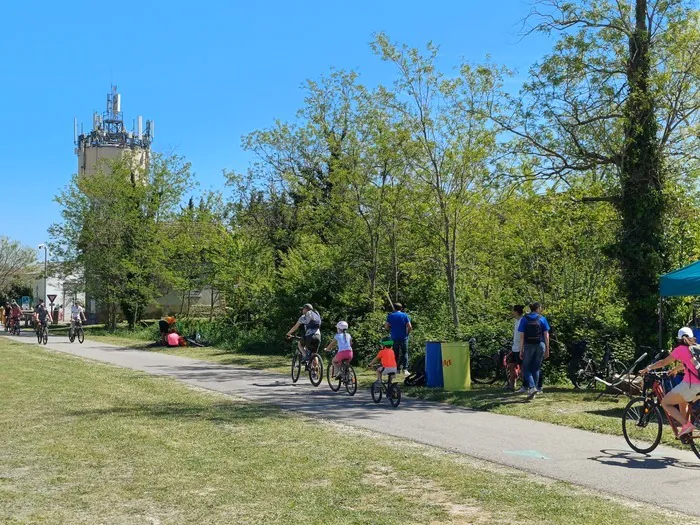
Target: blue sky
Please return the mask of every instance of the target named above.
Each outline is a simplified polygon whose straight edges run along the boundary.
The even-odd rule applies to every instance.
[[[340,3],[303,0],[293,2],[277,0],[253,2],[200,0],[195,2],[153,0],[110,2],[44,1],[5,3],[0,21],[0,54],[3,80],[0,84],[0,147],[3,215],[23,218],[3,222],[0,233],[34,246],[46,239],[46,227],[59,219],[59,210],[52,198],[76,170],[77,160],[73,150],[73,117],[90,129],[92,110],[103,111],[110,83],[116,84],[122,95],[122,109],[129,128],[137,114],[156,121],[154,151],[181,153],[190,161],[202,188],[223,188],[222,169],[244,171],[252,157],[240,148],[241,136],[272,124],[275,119],[292,120],[303,99],[302,84],[306,78],[318,78],[332,67],[357,70],[368,85],[392,82],[394,70],[372,54],[369,46],[373,33],[384,30],[392,39],[418,47],[431,40],[441,46],[441,62],[447,70],[463,59],[476,63],[489,53],[494,61],[518,70],[522,79],[530,65],[548,51],[551,44],[541,35],[520,40],[521,21],[530,10],[529,0],[435,0],[431,2],[408,0],[358,0]]]

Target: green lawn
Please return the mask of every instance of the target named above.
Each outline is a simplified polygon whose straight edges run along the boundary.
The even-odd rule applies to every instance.
[[[528,403],[524,396],[505,392],[500,387],[484,387],[477,385],[469,392],[449,392],[441,389],[407,388],[403,390],[409,396],[502,414],[510,415],[608,434],[622,436],[621,416],[628,399],[624,397],[603,396],[600,400],[595,400],[600,392],[576,392],[571,385],[545,385],[545,394]],[[149,350],[226,364],[278,372],[288,374],[291,361],[289,356],[241,354],[213,347],[199,348],[189,347],[172,349],[156,347]],[[149,344],[141,340],[123,336],[106,335],[104,331],[98,330],[87,336],[96,340],[143,349]],[[361,367],[355,366],[360,386],[367,387],[374,378],[373,373]],[[686,449],[676,439],[668,426],[663,433],[663,444]]]
[[[111,524],[340,523],[571,524],[669,524],[679,519],[664,512],[598,496],[561,482],[547,481],[433,449],[280,412],[275,408],[243,402],[213,393],[193,390],[175,381],[95,363],[0,339],[0,443],[0,523]]]

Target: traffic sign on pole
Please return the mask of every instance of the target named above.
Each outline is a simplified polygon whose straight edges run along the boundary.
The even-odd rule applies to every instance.
[[[58,294],[47,294],[47,298],[49,299],[50,304],[53,304],[55,299],[56,299],[57,295]]]

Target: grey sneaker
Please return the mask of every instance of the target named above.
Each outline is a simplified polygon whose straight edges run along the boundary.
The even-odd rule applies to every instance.
[[[536,388],[530,388],[528,391],[528,398],[531,399],[535,397],[537,393],[537,392]]]
[[[520,389],[515,392],[515,393],[519,394],[528,393],[528,389],[525,387],[521,387]]]

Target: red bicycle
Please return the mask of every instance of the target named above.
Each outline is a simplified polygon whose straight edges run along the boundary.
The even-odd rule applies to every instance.
[[[661,442],[663,427],[663,416],[664,412],[676,438],[684,444],[689,445],[697,457],[700,458],[700,431],[696,430],[679,438],[680,425],[662,409],[661,401],[665,395],[662,383],[664,378],[669,376],[669,372],[649,372],[644,377],[642,396],[634,398],[628,403],[623,413],[622,422],[623,434],[628,445],[638,453],[647,454],[656,449]],[[695,399],[689,406],[691,420],[696,427],[700,427],[700,397]]]

